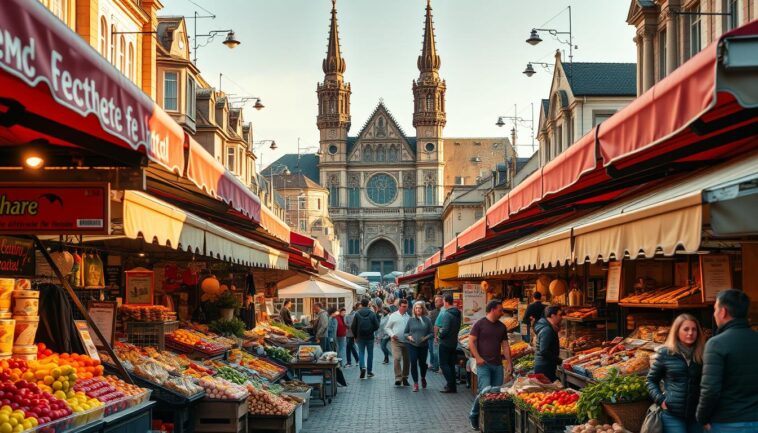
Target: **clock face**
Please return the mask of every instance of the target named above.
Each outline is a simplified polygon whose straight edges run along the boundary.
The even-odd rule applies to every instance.
[[[335,138],[336,134],[337,133],[333,130],[329,130],[328,135],[329,138]]]

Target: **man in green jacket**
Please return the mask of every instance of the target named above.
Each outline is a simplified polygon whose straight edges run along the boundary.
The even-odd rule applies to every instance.
[[[714,307],[714,318],[718,329],[716,335],[707,342],[704,350],[700,397],[695,419],[710,433],[732,432],[751,433],[758,433],[758,370],[755,365],[758,358],[758,334],[749,327],[747,318],[750,305],[749,297],[741,290],[730,289],[719,292]]]

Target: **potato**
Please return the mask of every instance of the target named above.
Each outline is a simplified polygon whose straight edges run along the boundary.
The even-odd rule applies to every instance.
[[[590,419],[587,424],[588,424],[593,427],[598,425],[599,423],[598,421],[594,419]]]

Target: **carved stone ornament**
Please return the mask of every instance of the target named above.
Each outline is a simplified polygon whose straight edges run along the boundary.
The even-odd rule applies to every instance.
[[[411,187],[416,186],[416,173],[414,172],[404,172],[402,177],[403,181],[403,185],[406,187]]]
[[[360,174],[350,174],[348,177],[348,187],[351,188],[355,188],[360,187]]]

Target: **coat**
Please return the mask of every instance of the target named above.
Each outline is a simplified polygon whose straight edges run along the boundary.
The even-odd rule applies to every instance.
[[[554,380],[556,367],[560,364],[560,353],[559,338],[554,328],[546,318],[539,319],[534,327],[537,337],[535,351],[535,362],[534,367],[536,372],[544,372],[542,371],[552,372],[552,376],[547,376]]]
[[[693,422],[700,394],[700,381],[702,370],[702,366],[693,360],[688,363],[681,353],[671,353],[667,347],[660,347],[653,357],[650,369],[647,378],[647,389],[654,402],[661,405],[665,400],[668,414]],[[663,380],[663,391],[661,391],[661,380]]]
[[[461,313],[456,307],[452,306],[446,310],[442,318],[440,327],[438,334],[440,347],[441,346],[454,349],[457,348],[458,340],[458,334],[461,324]]]
[[[752,331],[746,319],[733,319],[718,330],[717,334],[706,343],[703,361],[700,398],[696,413],[696,420],[702,425],[713,422],[718,423],[758,422],[758,370],[754,365],[758,359],[758,332]]]

